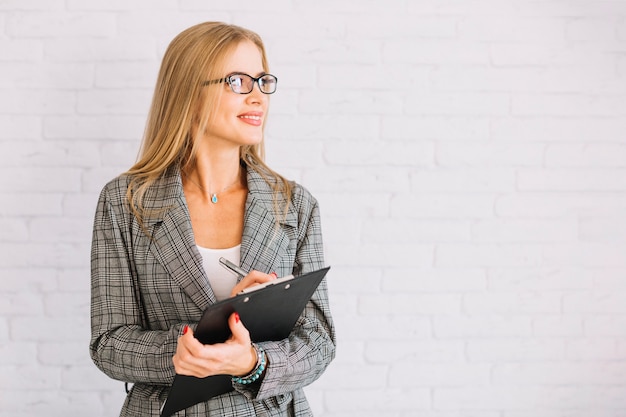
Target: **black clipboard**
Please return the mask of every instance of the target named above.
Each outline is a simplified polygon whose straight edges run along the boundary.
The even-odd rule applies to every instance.
[[[330,267],[310,272],[285,281],[278,280],[279,282],[251,292],[240,294],[212,305],[205,310],[193,335],[204,344],[211,344],[225,342],[231,334],[227,321],[232,312],[238,312],[242,322],[250,332],[252,341],[257,342],[281,340],[287,338],[306,305],[330,268]],[[214,397],[234,390],[230,375],[221,375],[199,378],[177,374],[161,411],[161,417],[168,417],[179,411]]]

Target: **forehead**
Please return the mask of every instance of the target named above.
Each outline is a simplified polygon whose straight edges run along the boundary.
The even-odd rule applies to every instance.
[[[225,67],[228,73],[233,72],[243,72],[251,75],[255,75],[263,72],[264,71],[261,53],[258,47],[250,41],[244,41],[239,43],[230,55],[225,58]]]

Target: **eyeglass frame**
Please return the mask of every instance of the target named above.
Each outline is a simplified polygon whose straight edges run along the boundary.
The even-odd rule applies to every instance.
[[[249,94],[253,91],[255,82],[257,84],[261,93],[268,95],[275,93],[277,86],[278,78],[272,74],[267,73],[263,74],[258,77],[254,77],[248,74],[241,72],[236,72],[230,74],[223,78],[216,80],[205,81],[200,85],[204,86],[226,82],[235,94],[240,94],[244,95]],[[241,75],[249,77],[252,81],[252,88],[247,92],[236,92],[232,84],[231,77],[235,76],[237,75]],[[264,92],[259,82],[262,78],[267,76],[271,76],[274,80],[274,91],[270,92]]]

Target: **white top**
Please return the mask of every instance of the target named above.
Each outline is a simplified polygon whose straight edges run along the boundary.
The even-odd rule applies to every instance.
[[[234,247],[225,249],[210,249],[197,246],[203,260],[203,266],[208,277],[209,283],[218,301],[225,299],[230,297],[230,293],[237,282],[238,276],[234,274],[224,267],[219,262],[219,258],[224,257],[238,266],[240,262],[240,250],[241,244]]]

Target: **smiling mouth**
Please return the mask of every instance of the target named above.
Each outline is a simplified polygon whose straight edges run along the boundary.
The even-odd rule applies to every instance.
[[[259,116],[247,115],[238,116],[238,117],[244,119],[248,119],[253,120],[260,121],[263,119]]]

